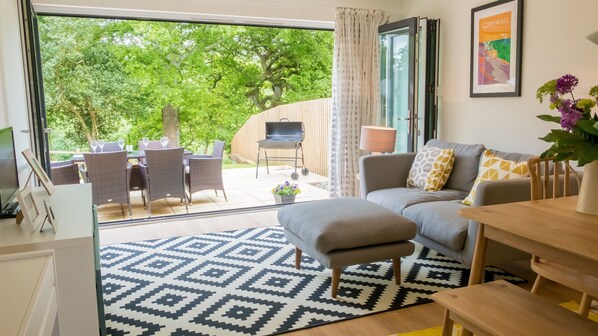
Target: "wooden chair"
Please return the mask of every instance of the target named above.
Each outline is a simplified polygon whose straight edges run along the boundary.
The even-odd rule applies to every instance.
[[[580,178],[567,161],[561,162],[555,162],[553,158],[543,158],[536,157],[529,159],[528,164],[530,173],[531,187],[531,200],[538,200],[550,198],[564,197],[572,195],[572,191],[579,191]],[[555,261],[547,260],[537,256],[532,257],[531,267],[538,275],[532,289],[532,293],[537,294],[545,281],[547,279],[557,282],[571,288],[581,291],[583,294],[579,310],[579,314],[587,318],[591,304],[592,298],[598,297],[598,278],[568,267]]]

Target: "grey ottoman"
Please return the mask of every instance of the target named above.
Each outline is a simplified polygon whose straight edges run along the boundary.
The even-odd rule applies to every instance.
[[[352,265],[392,259],[395,280],[395,284],[400,284],[400,257],[411,255],[414,250],[414,244],[408,240],[415,238],[416,224],[388,209],[368,201],[356,198],[342,198],[338,199],[324,200],[285,206],[278,213],[278,221],[284,228],[284,233],[287,240],[296,247],[295,254],[295,266],[299,270],[302,251],[315,259],[325,267],[332,270],[332,280],[331,293],[332,297],[336,297],[342,267]]]

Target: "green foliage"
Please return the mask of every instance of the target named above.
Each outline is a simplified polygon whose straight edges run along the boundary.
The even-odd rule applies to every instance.
[[[233,136],[252,114],[283,104],[331,96],[331,78],[333,43],[333,32],[292,29],[101,19],[40,16],[39,23],[47,111],[49,127],[62,130],[51,135],[51,145],[53,150],[72,150],[76,147],[87,148],[87,140],[100,138],[111,142],[121,138],[131,145],[143,137],[156,139],[162,136],[162,108],[172,106],[178,111],[180,124],[180,145],[195,151],[207,151],[210,144],[218,138],[230,144]]]

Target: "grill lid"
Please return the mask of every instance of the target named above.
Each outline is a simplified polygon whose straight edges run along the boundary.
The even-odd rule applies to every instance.
[[[282,122],[266,122],[266,139],[276,141],[303,141],[304,139],[303,122],[297,122],[286,121]]]

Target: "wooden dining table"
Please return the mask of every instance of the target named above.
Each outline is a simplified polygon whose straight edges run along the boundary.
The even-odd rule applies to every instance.
[[[477,237],[469,285],[480,284],[483,278],[487,241],[491,239],[540,257],[555,261],[574,269],[580,270],[587,274],[598,277],[598,216],[576,212],[577,196],[550,199],[529,201],[460,209],[460,216],[480,222]]]

